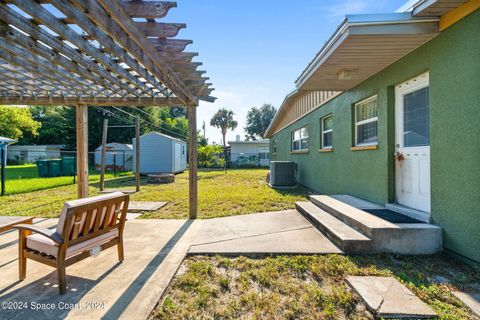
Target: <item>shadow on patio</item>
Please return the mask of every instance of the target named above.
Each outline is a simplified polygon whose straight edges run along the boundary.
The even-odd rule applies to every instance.
[[[1,318],[18,319],[34,318],[39,319],[67,318],[114,319],[122,318],[129,319],[145,319],[155,305],[182,261],[191,242],[190,238],[195,233],[192,226],[196,223],[192,220],[133,220],[127,222],[125,229],[125,261],[119,264],[117,254],[114,248],[101,253],[98,257],[88,259],[67,268],[67,294],[58,295],[56,272],[52,268],[29,260],[27,267],[27,277],[25,281],[18,281],[17,244],[16,246],[17,232],[9,232],[0,235],[0,257],[0,272],[2,276],[0,280],[0,301],[12,302],[9,306],[17,310],[1,310]],[[42,220],[38,225],[51,226],[56,220]]]

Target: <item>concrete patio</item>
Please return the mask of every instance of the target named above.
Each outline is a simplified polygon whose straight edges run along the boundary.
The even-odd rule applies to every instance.
[[[154,307],[187,254],[218,254],[260,256],[272,254],[311,254],[342,253],[294,209],[282,212],[264,213],[207,220],[147,220],[129,219],[125,229],[125,262],[118,263],[116,250],[110,249],[96,257],[90,258],[67,268],[67,294],[59,296],[55,269],[29,260],[27,267],[27,277],[25,281],[18,281],[17,240],[17,232],[12,231],[0,235],[0,302],[24,303],[15,310],[0,310],[0,318],[17,319],[25,319],[29,318],[42,319],[67,318],[72,319],[145,319]],[[33,223],[49,228],[55,227],[57,219],[38,219]]]

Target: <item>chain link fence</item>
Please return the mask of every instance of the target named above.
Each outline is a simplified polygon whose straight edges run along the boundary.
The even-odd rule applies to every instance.
[[[24,146],[15,146],[15,148],[10,147],[4,150],[4,166],[3,171],[2,195],[8,195],[31,192],[41,190],[62,186],[72,185],[76,183],[76,150],[66,150],[53,146]],[[133,150],[126,148],[126,150],[107,150],[105,161],[105,179],[111,179],[132,176],[133,160]],[[100,180],[101,157],[101,150],[88,152],[89,174],[89,178],[90,182],[96,182]]]

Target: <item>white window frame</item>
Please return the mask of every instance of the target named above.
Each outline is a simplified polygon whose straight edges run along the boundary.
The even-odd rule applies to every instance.
[[[308,126],[304,126],[302,127],[297,129],[292,132],[291,143],[291,150],[292,152],[303,151],[308,151],[308,148],[304,149],[301,149],[302,144],[302,140],[307,140],[308,146],[309,144],[309,138]],[[301,137],[301,133],[303,129],[306,129],[308,135],[307,138],[303,138]],[[297,142],[298,140],[300,149],[294,149],[294,142]],[[295,139],[295,133],[298,131],[300,131],[300,139]]]
[[[321,118],[321,149],[332,149],[333,147],[333,125],[332,123],[332,128],[327,130],[324,130],[324,120],[331,117],[333,122],[333,114],[329,114]],[[328,146],[327,147],[324,143],[324,134],[329,133],[332,132],[332,144]]]
[[[272,140],[272,154],[273,154],[275,155],[277,151],[277,146],[276,139]]]
[[[354,108],[355,134],[355,146],[365,146],[378,145],[378,95],[375,95],[370,97],[356,103],[355,102]],[[377,141],[373,142],[363,143],[359,143],[358,140],[358,126],[370,123],[372,122],[377,122]],[[377,100],[377,116],[365,120],[359,121],[357,123],[357,106],[368,102],[373,101],[373,100]]]

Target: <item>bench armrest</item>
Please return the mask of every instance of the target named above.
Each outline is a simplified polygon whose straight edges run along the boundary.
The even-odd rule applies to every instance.
[[[20,230],[25,230],[32,231],[32,232],[40,234],[50,239],[56,243],[59,244],[63,244],[64,241],[60,235],[55,231],[45,228],[32,225],[28,224],[20,224],[13,227],[14,228]]]

